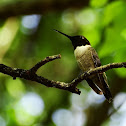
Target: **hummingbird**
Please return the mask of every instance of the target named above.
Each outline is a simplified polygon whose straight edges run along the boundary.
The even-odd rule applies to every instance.
[[[53,29],[55,31],[65,36],[71,40],[74,50],[74,54],[77,61],[78,65],[82,71],[82,72],[86,72],[97,67],[101,66],[101,64],[100,60],[96,51],[91,45],[90,43],[84,36],[80,35],[74,36],[70,36],[57,30]],[[107,76],[106,76],[105,72],[101,73],[97,73],[90,76],[86,79],[86,80],[89,85],[96,93],[100,95],[104,94],[105,98],[107,99],[109,103],[112,101],[112,97],[107,80]]]

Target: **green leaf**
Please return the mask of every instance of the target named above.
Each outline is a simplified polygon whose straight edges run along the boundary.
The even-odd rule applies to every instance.
[[[94,7],[101,7],[105,5],[108,1],[109,0],[91,0],[90,3],[91,6]]]
[[[126,4],[122,1],[115,1],[110,4],[108,4],[108,5],[105,9],[103,17],[103,26],[105,26],[109,24],[109,22],[110,24],[112,20],[113,21],[115,17],[116,19],[116,16],[120,14],[120,12],[121,14]]]

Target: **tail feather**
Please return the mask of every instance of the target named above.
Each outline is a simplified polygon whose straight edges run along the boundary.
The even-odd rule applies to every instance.
[[[108,101],[109,103],[113,100],[112,97],[111,93],[108,87],[107,86],[104,93],[103,91],[103,93],[105,97]]]
[[[105,81],[105,77],[104,79],[103,74],[99,74],[99,78],[102,85],[103,85],[103,89],[102,90],[105,97],[108,101],[110,103],[112,101],[112,97],[109,87],[107,83],[107,81]]]
[[[94,84],[92,80],[88,78],[87,80],[86,78],[86,80],[89,85],[97,94],[102,95],[103,93],[104,92],[100,91],[98,87]]]

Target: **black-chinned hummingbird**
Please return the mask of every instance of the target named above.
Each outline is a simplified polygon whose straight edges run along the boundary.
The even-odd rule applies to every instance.
[[[63,35],[69,38],[72,42],[72,44],[74,48],[74,54],[78,64],[80,68],[83,72],[86,72],[97,67],[101,66],[101,63],[96,51],[95,50],[91,45],[89,41],[83,36],[80,35],[76,36],[70,36],[59,31],[54,29],[57,33],[58,32]],[[104,94],[105,98],[107,99],[109,103],[112,101],[112,97],[111,93],[109,89],[109,84],[108,86],[107,78],[105,72],[101,73],[97,73],[90,76],[86,79],[86,80],[89,85],[96,93],[100,95]]]

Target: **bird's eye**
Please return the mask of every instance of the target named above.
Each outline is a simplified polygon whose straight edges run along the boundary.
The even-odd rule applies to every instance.
[[[84,39],[84,36],[80,36],[81,39]]]

